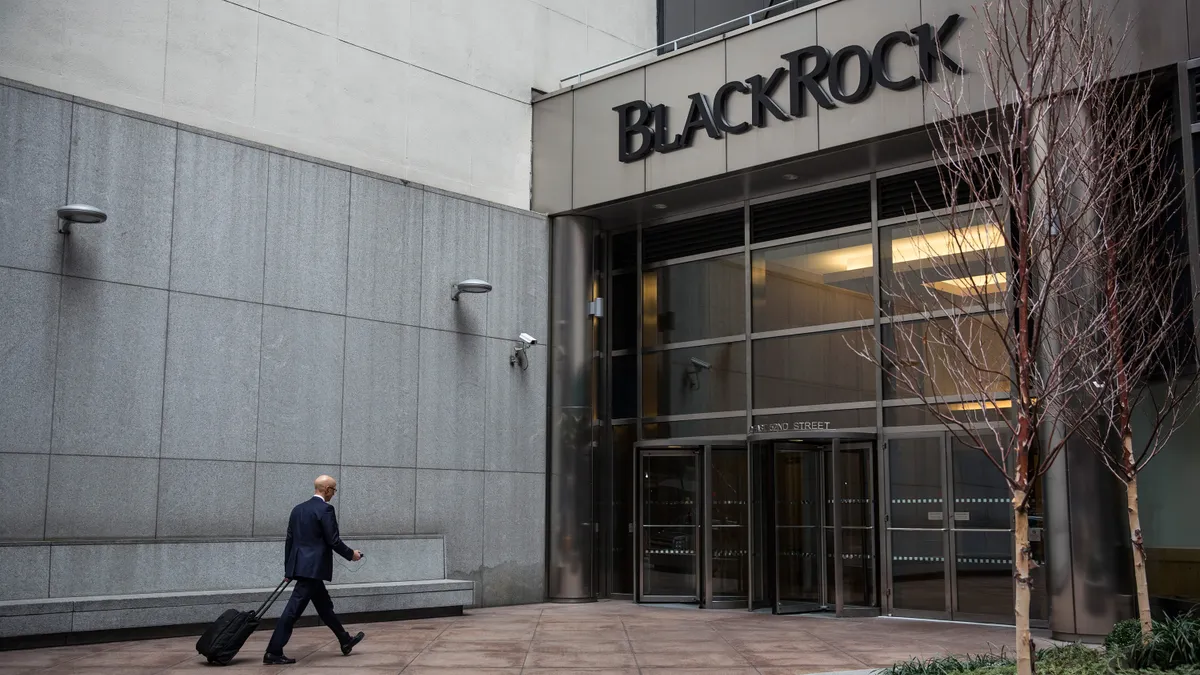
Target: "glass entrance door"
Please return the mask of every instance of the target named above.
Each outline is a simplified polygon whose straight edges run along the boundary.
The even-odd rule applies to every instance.
[[[640,450],[639,455],[639,533],[640,585],[639,600],[647,602],[700,602],[700,462],[701,448],[677,450]]]
[[[705,520],[707,530],[704,539],[707,565],[704,606],[714,608],[746,607],[749,599],[750,570],[749,475],[748,454],[745,447],[729,447],[709,446],[707,462]]]
[[[770,502],[773,506],[769,540],[772,545],[769,569],[773,572],[773,610],[780,614],[832,610],[840,616],[878,615],[877,534],[875,524],[874,442],[832,439],[779,441],[763,444],[770,469]]]
[[[888,489],[886,522],[890,547],[889,564],[889,610],[893,615],[1006,623],[1013,622],[1013,548],[1010,495],[1003,477],[983,452],[944,433],[926,437],[888,438],[885,451]]]
[[[776,581],[775,612],[783,614],[823,610],[825,606],[825,532],[822,506],[825,502],[822,447],[800,443],[776,443],[774,447],[775,557]]]

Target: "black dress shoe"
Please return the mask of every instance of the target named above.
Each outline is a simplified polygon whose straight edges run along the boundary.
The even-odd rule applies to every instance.
[[[345,655],[349,655],[351,652],[354,646],[361,642],[365,638],[365,634],[361,631],[341,644],[341,652]]]
[[[277,655],[269,654],[264,654],[263,663],[269,665],[286,665],[295,664],[296,660],[281,654]]]

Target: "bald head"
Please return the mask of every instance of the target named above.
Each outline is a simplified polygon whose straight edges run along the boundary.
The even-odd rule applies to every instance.
[[[335,479],[327,475],[321,475],[314,480],[314,493],[324,498],[327,503],[330,500],[336,491],[337,487],[337,483]]]

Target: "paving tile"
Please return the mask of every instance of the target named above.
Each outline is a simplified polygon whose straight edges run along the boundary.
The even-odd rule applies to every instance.
[[[711,668],[746,667],[751,665],[746,658],[734,652],[704,652],[700,653],[666,653],[636,654],[637,665],[642,668],[652,667],[663,668]]]
[[[584,652],[601,653],[631,653],[630,643],[623,641],[592,641],[584,636],[574,640],[556,639],[536,639],[530,644],[529,653],[538,653],[555,654]]]
[[[433,640],[432,634],[427,638],[411,638],[399,636],[392,634],[382,634],[377,630],[368,633],[366,641],[355,647],[354,654],[367,653],[419,653],[430,645]],[[332,642],[317,650],[318,653],[335,653],[340,655],[340,644]]]
[[[472,640],[438,639],[427,646],[426,651],[431,652],[446,652],[450,651],[469,652],[506,652],[523,654],[529,651],[530,642],[526,640]]]
[[[27,667],[44,668],[63,665],[76,661],[92,654],[98,653],[104,649],[92,649],[88,647],[67,647],[30,650],[21,650],[0,652],[0,668],[23,668]]]
[[[351,655],[345,656],[339,652],[327,651],[317,651],[302,660],[298,660],[296,667],[355,669],[364,668],[392,668],[393,672],[406,666],[418,656],[419,651],[409,652],[360,652],[357,648]]]
[[[156,668],[161,669],[174,666],[183,663],[189,663],[195,659],[195,653],[186,654],[178,651],[152,652],[138,652],[130,651],[110,650],[91,655],[71,663],[71,667],[92,668],[110,668],[119,667],[124,671],[136,668]]]
[[[41,670],[40,673],[52,673],[56,675],[112,675],[117,672],[123,675],[148,675],[162,673],[162,668],[152,667],[140,667],[140,665],[99,665],[91,664],[78,667],[57,667],[46,670]]]
[[[289,675],[328,675],[336,671],[328,668],[306,668],[298,663],[291,665],[283,672]],[[341,670],[336,670],[340,673],[353,673],[356,675],[396,675],[398,669],[394,668],[349,668]]]
[[[412,665],[461,668],[519,668],[523,666],[526,658],[525,653],[501,652],[464,652],[460,651],[436,652],[427,651],[423,653],[413,661]]]
[[[631,668],[638,665],[633,655],[628,653],[575,652],[563,654],[535,653],[530,653],[524,664],[532,668]]]
[[[523,675],[638,675],[639,671],[636,667],[631,668],[610,668],[590,669],[562,668],[526,668],[522,670]]]
[[[487,675],[521,675],[521,668],[472,668],[456,667],[446,668],[426,667],[426,665],[409,665],[409,667],[403,670],[403,675],[466,675],[480,673]]]
[[[644,675],[755,675],[761,671],[751,668],[643,668],[639,671]]]
[[[829,669],[828,665],[785,665],[785,667],[779,668],[758,668],[758,672],[762,675],[808,675],[812,673],[829,673]],[[848,668],[845,670],[862,670],[862,668]]]
[[[754,666],[799,666],[820,665],[829,666],[823,669],[829,671],[852,669],[858,669],[862,667],[854,657],[838,651],[792,650],[775,652],[748,652],[744,653],[745,658]]]

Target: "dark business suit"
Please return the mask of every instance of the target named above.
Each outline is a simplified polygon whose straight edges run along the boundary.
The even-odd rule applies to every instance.
[[[336,552],[348,560],[353,559],[353,551],[341,541],[334,508],[317,495],[293,508],[289,521],[285,546],[285,576],[294,580],[295,585],[288,603],[279,619],[267,649],[268,654],[279,655],[290,638],[295,623],[311,601],[323,623],[331,629],[342,644],[350,638],[334,612],[332,601],[323,582],[332,580],[332,553]]]

